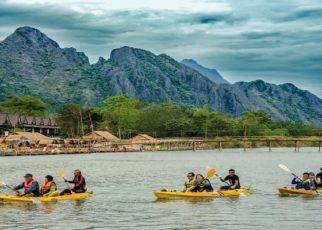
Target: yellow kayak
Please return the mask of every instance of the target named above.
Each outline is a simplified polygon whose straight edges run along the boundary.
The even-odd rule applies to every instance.
[[[154,195],[159,199],[166,199],[195,198],[205,198],[226,197],[235,197],[237,196],[250,194],[250,189],[248,188],[239,188],[241,189],[223,190],[219,190],[212,192],[184,192],[178,191],[164,190],[160,190],[154,191]]]
[[[321,192],[322,192],[321,190],[312,190],[298,189],[294,187],[290,186],[284,186],[286,187],[282,187],[278,188],[278,190],[281,196],[282,195],[286,196],[293,195],[301,195],[308,196],[317,195]]]
[[[0,194],[0,202],[30,202],[34,203],[39,202],[53,202],[65,200],[83,200],[89,198],[93,196],[93,193],[91,192],[87,192],[83,193],[75,193],[68,195],[57,196],[51,197],[21,197],[14,195],[10,195]]]

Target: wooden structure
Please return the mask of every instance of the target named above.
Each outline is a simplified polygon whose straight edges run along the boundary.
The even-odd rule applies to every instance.
[[[16,145],[24,145],[26,144],[31,146],[34,145],[41,146],[45,146],[49,145],[53,143],[53,139],[51,138],[36,132],[33,133],[29,132],[16,132],[2,139],[2,142],[13,146]]]
[[[83,140],[95,142],[114,142],[119,141],[121,140],[109,132],[107,131],[94,131],[82,137]]]
[[[212,139],[185,139],[181,138],[173,139],[161,139],[157,141],[138,144],[134,144],[125,140],[122,141],[115,137],[113,139],[119,141],[113,141],[109,138],[109,139],[97,137],[98,133],[91,133],[94,141],[88,141],[84,139],[75,139],[76,144],[50,144],[43,146],[41,144],[49,143],[43,140],[37,141],[41,138],[36,139],[39,134],[27,134],[33,136],[20,135],[26,138],[33,139],[34,143],[38,142],[39,144],[31,147],[23,145],[8,145],[4,142],[0,144],[0,156],[34,155],[42,154],[44,155],[51,154],[96,153],[138,151],[159,151],[206,150],[216,150],[221,151],[224,149],[236,148],[243,149],[246,151],[256,148],[260,148],[267,147],[270,152],[273,148],[282,147],[292,147],[296,151],[300,151],[300,147],[317,147],[318,151],[321,151],[322,143],[321,137],[299,138],[285,138],[263,137],[246,138],[238,137],[228,137]],[[12,135],[14,139],[19,132]],[[50,140],[57,142],[54,138]],[[10,136],[6,138],[10,140]]]
[[[131,139],[132,143],[144,143],[155,142],[158,140],[146,134],[139,134],[137,135],[132,138]]]
[[[0,136],[3,136],[7,130],[7,132],[13,130],[14,133],[16,128],[24,131],[27,132],[38,132],[45,135],[49,136],[53,136],[57,133],[58,129],[58,126],[53,118],[49,118],[48,116],[47,118],[28,116],[20,115],[16,114],[0,113]]]

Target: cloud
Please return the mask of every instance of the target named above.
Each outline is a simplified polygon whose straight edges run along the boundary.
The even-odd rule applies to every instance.
[[[0,38],[5,39],[16,27],[27,25],[38,28],[64,47],[72,46],[86,53],[92,62],[96,62],[99,56],[108,57],[111,50],[120,46],[127,45],[146,49],[156,53],[166,53],[179,60],[185,58],[193,58],[206,65],[228,74],[229,81],[237,81],[247,79],[263,78],[266,82],[280,83],[281,78],[284,82],[291,82],[317,93],[322,96],[321,82],[322,68],[321,62],[322,52],[319,46],[322,39],[322,3],[318,0],[282,0],[278,2],[259,0],[255,1],[249,0],[238,1],[220,0],[165,0],[161,1],[153,0],[94,0],[90,1],[80,0],[59,0],[55,1],[43,0],[8,0],[0,2]]]

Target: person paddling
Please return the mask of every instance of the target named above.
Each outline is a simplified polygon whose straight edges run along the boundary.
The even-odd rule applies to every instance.
[[[50,175],[47,175],[45,178],[45,180],[40,189],[40,195],[45,196],[53,196],[58,194],[57,191],[57,186],[53,179],[54,178]]]
[[[64,178],[64,181],[68,183],[74,184],[74,187],[70,189],[71,188],[66,189],[59,194],[62,195],[74,193],[81,193],[86,192],[86,183],[85,179],[82,175],[81,171],[78,169],[77,168],[74,172],[74,179],[70,181],[69,181]]]
[[[33,175],[28,173],[24,176],[25,181],[13,188],[15,189],[17,197],[18,196],[31,196],[29,197],[35,196],[39,196],[39,183],[33,179]],[[20,189],[24,189],[24,192],[22,193],[19,192]]]
[[[309,173],[308,172],[304,172],[303,175],[302,179],[298,178],[299,177],[294,177],[291,183],[298,189],[303,189],[310,190],[311,188],[311,182],[309,177]]]
[[[309,174],[310,184],[310,188],[313,190],[317,189],[317,184],[316,177],[314,172],[310,172]]]
[[[186,191],[193,186],[194,186],[195,182],[195,174],[193,172],[189,172],[187,175],[187,179],[184,185],[185,186],[183,190],[181,191],[185,192]]]
[[[201,174],[197,174],[196,176],[194,185],[188,189],[187,188],[187,192],[212,192],[213,190],[213,188],[210,181],[202,175]]]
[[[235,189],[239,189],[241,187],[240,182],[240,178],[239,180],[238,174],[237,176],[234,169],[229,169],[228,173],[230,174],[228,175],[223,179],[220,177],[220,180],[223,182],[229,182],[229,185],[221,186],[220,189],[222,190]]]
[[[316,179],[317,183],[317,187],[321,188],[322,186],[322,168],[320,168],[320,172],[318,174],[317,172]]]

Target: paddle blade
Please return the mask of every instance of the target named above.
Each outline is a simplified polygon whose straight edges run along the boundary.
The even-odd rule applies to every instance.
[[[277,165],[283,170],[287,172],[291,172],[291,170],[286,166],[282,164]]]
[[[58,176],[59,177],[64,178],[65,177],[65,173],[63,169],[61,169],[60,171],[59,169]]]
[[[206,178],[210,179],[211,178],[215,176],[216,174],[216,169],[214,168],[207,167],[206,174]]]
[[[6,187],[7,186],[6,183],[5,183],[2,181],[0,181],[0,186],[2,187]]]

